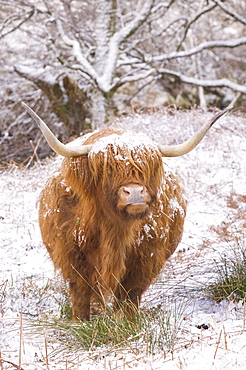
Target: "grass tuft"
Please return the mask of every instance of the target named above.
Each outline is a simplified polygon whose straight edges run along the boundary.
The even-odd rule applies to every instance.
[[[216,302],[219,302],[227,298],[232,300],[236,300],[245,299],[246,295],[246,247],[245,242],[236,241],[238,242],[228,250],[228,252],[222,255],[219,262],[217,262],[217,277],[214,283],[210,284],[207,288],[207,290],[211,295]]]
[[[153,354],[163,350],[173,352],[178,335],[183,328],[186,305],[183,301],[176,302],[169,302],[164,306],[141,311],[137,311],[133,319],[127,319],[127,316],[121,313],[112,312],[110,308],[108,314],[99,314],[92,316],[91,321],[79,322],[75,323],[65,318],[42,320],[39,324],[40,327],[46,329],[47,335],[55,335],[59,344],[59,350],[55,350],[54,355],[56,355],[63,351],[75,352],[79,350],[95,351],[95,356],[99,349],[105,354],[122,348],[126,348],[130,349],[134,352],[142,352],[143,350],[149,354]],[[66,307],[65,311],[67,314],[70,310]]]

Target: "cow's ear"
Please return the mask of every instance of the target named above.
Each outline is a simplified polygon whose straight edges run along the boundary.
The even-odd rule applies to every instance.
[[[63,168],[64,178],[66,183],[74,192],[79,194],[86,193],[93,191],[95,187],[93,175],[90,168],[87,155],[82,155],[82,156],[64,159],[63,164]]]

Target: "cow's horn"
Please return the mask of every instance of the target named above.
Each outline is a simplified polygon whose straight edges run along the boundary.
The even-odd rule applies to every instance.
[[[205,123],[192,137],[183,143],[178,145],[171,146],[165,145],[158,145],[159,150],[163,157],[174,157],[181,156],[185,154],[186,154],[192,150],[198,145],[212,125],[221,117],[233,109],[233,107],[229,107],[214,116],[209,123]]]
[[[25,109],[28,112],[38,125],[49,145],[56,153],[65,157],[75,157],[80,155],[87,154],[91,149],[92,145],[80,145],[76,146],[72,143],[64,144],[59,141],[44,122],[43,121],[28,105],[23,102],[22,101],[22,105]]]

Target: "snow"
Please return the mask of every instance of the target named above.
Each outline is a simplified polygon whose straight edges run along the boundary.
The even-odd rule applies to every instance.
[[[164,165],[167,173],[173,169],[180,174],[189,204],[183,238],[177,250],[167,263],[158,281],[147,291],[141,307],[161,304],[168,297],[175,294],[180,302],[185,299],[186,305],[183,329],[179,333],[172,352],[164,351],[152,355],[144,352],[134,353],[126,349],[100,356],[100,349],[97,357],[85,351],[78,352],[76,356],[68,353],[52,358],[52,351],[59,346],[55,337],[47,339],[45,331],[35,331],[31,324],[31,318],[43,312],[57,315],[57,301],[62,299],[59,287],[62,283],[60,277],[54,271],[53,266],[42,243],[37,220],[37,202],[39,194],[46,180],[57,167],[61,159],[57,158],[44,162],[29,170],[12,166],[0,174],[1,197],[0,222],[1,247],[0,252],[1,269],[0,274],[0,358],[5,361],[1,365],[4,370],[16,368],[19,363],[24,370],[100,369],[164,369],[244,369],[246,354],[246,311],[242,302],[223,301],[217,304],[203,293],[192,289],[204,286],[215,277],[215,262],[222,253],[229,253],[230,247],[235,246],[238,239],[245,243],[245,231],[246,147],[245,142],[246,132],[245,117],[230,115],[221,119],[210,131],[196,149],[183,157],[164,159]],[[203,114],[199,111],[188,112],[174,112],[171,116],[164,111],[163,114],[154,113],[133,118],[126,117],[119,122],[122,128],[147,134],[153,140],[164,144],[181,142],[191,135],[200,125],[199,121],[205,122],[211,118],[211,113]]]
[[[104,137],[100,138],[93,146],[89,154],[89,155],[93,154],[97,154],[99,152],[105,152],[107,147],[109,144],[113,146],[113,148],[123,148],[123,149],[127,147],[129,151],[133,151],[137,148],[141,150],[145,147],[151,148],[156,151],[157,145],[146,135],[137,133],[137,134],[131,131],[125,131],[122,135],[114,134]],[[114,153],[118,153],[117,149],[114,149]]]

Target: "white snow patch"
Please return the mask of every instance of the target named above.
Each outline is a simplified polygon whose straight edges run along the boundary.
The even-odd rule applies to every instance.
[[[189,203],[183,238],[178,249],[167,263],[161,275],[161,281],[153,285],[144,296],[143,307],[162,304],[165,298],[175,292],[177,298],[187,297],[188,306],[185,318],[185,331],[179,333],[173,352],[159,352],[152,356],[147,354],[130,352],[127,348],[102,356],[98,349],[98,357],[93,359],[86,351],[77,352],[77,358],[67,353],[55,358],[50,355],[53,349],[59,347],[55,336],[46,341],[44,333],[35,333],[30,330],[30,316],[42,312],[58,312],[57,304],[44,292],[48,280],[57,286],[59,278],[54,273],[53,266],[42,243],[38,225],[37,208],[36,201],[46,180],[62,160],[58,158],[31,170],[24,170],[13,168],[0,174],[0,235],[1,239],[0,258],[0,320],[1,354],[2,359],[18,365],[20,348],[22,353],[21,367],[26,370],[58,370],[67,368],[76,369],[101,370],[117,368],[144,370],[175,369],[200,370],[241,369],[245,369],[246,347],[245,310],[241,302],[236,303],[224,301],[218,304],[198,294],[190,296],[190,288],[203,286],[214,278],[214,262],[220,254],[228,252],[228,245],[233,244],[236,237],[245,242],[246,151],[245,142],[246,133],[245,118],[228,115],[212,128],[203,141],[194,151],[181,158],[165,159],[164,169],[169,172],[171,167],[181,175]],[[153,140],[164,144],[181,142],[197,129],[198,121],[208,121],[212,114],[203,114],[196,112],[176,112],[173,116],[166,113],[146,116],[129,117],[121,121],[121,127],[148,134]],[[127,134],[124,144],[135,146],[146,144],[145,139]],[[104,150],[108,144],[104,141],[94,146],[93,151]],[[20,336],[20,311],[23,312],[23,328]],[[4,361],[2,365],[4,370],[12,366]],[[120,145],[118,137],[113,139],[113,145]],[[208,326],[207,330],[198,329],[203,324]],[[48,350],[48,366],[45,360]]]
[[[143,134],[134,133],[130,131],[126,131],[121,135],[116,134],[112,134],[108,136],[100,138],[93,146],[89,154],[90,155],[93,153],[105,152],[106,148],[110,145],[116,148],[115,151],[117,153],[117,148],[121,148],[123,149],[127,148],[129,151],[133,151],[137,149],[137,148],[142,149],[148,147],[153,149],[158,150],[157,146],[147,135]]]

